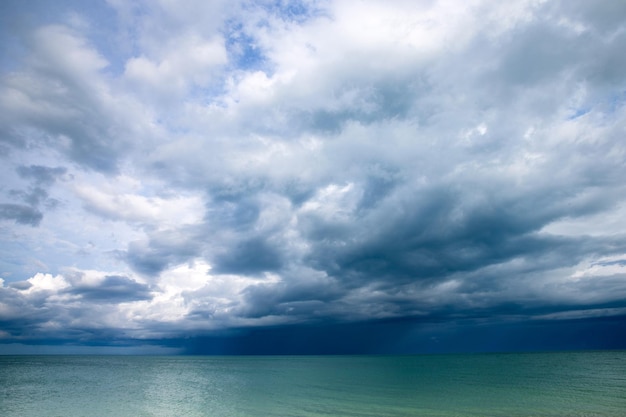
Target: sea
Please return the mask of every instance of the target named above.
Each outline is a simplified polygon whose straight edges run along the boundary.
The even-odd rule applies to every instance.
[[[0,417],[53,416],[64,417],[129,416],[293,417],[369,416],[475,417],[626,417],[626,351],[386,356],[42,356],[0,356]]]

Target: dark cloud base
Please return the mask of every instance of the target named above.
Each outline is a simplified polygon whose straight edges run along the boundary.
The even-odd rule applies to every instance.
[[[128,352],[152,354],[169,349],[171,353],[187,355],[298,355],[427,354],[478,353],[588,350],[626,350],[626,316],[563,320],[541,320],[517,322],[482,322],[476,319],[456,322],[422,323],[415,319],[386,320],[382,321],[302,326],[283,326],[225,330],[208,335],[163,339],[134,339],[116,338],[105,335],[79,345],[98,353],[103,353],[99,348],[124,349]],[[42,354],[72,352],[76,345],[72,340],[54,338],[39,338],[29,341],[5,341],[0,344],[0,353],[5,352],[10,344],[20,342]],[[143,346],[143,351],[132,351],[139,346]]]
[[[231,330],[229,334],[196,337],[169,341],[173,345],[180,344],[185,354],[200,355],[231,355],[302,354],[306,355],[331,354],[422,354],[580,350],[626,349],[626,316],[568,320],[549,320],[517,322],[481,323],[476,320],[454,323],[420,323],[412,319],[327,325],[293,326]]]

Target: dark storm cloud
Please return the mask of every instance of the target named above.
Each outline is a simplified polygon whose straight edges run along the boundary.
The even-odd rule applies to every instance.
[[[324,309],[335,302],[345,294],[345,289],[341,288],[341,283],[332,279],[310,276],[304,279],[299,275],[306,275],[299,271],[291,272],[292,277],[288,276],[284,282],[278,285],[264,284],[259,284],[246,288],[243,293],[245,303],[241,313],[245,317],[256,318],[270,316],[288,316],[306,321],[319,318],[323,320],[328,319]]]
[[[626,321],[623,316],[570,320],[554,320],[485,322],[478,319],[456,320],[426,320],[414,318],[347,323],[328,323],[323,325],[289,326],[242,329],[223,334],[217,334],[170,341],[184,347],[186,354],[404,354],[427,353],[540,351],[580,349],[620,349],[625,345]]]
[[[442,184],[423,190],[401,189],[388,198],[388,202],[379,208],[390,213],[387,217],[382,213],[378,216],[368,213],[361,218],[355,217],[352,223],[343,230],[316,221],[306,226],[307,235],[313,247],[311,262],[331,274],[348,278],[356,271],[360,280],[387,280],[391,283],[424,279],[444,278],[450,274],[469,271],[521,257],[534,257],[543,252],[561,247],[553,237],[537,235],[536,232],[549,223],[563,216],[582,216],[602,211],[611,206],[612,202],[601,199],[580,199],[577,193],[561,189],[536,191],[525,194],[515,194],[508,183],[487,185],[471,184],[464,186],[462,181],[452,186]],[[569,265],[577,263],[580,259],[577,255],[568,260]],[[387,194],[381,190],[380,199],[384,199]],[[558,192],[562,198],[554,199]],[[378,199],[370,195],[367,199]]]
[[[118,253],[121,258],[126,260],[131,267],[137,272],[151,276],[155,276],[169,266],[183,263],[197,255],[201,249],[201,243],[206,237],[197,237],[197,232],[187,231],[189,233],[182,233],[185,231],[159,231],[151,234],[148,241],[138,241],[130,243],[127,251]]]
[[[229,249],[225,255],[217,259],[215,265],[214,269],[216,273],[256,274],[266,271],[274,271],[280,268],[283,263],[280,248],[273,247],[268,241],[261,238],[253,238],[247,240],[241,241]]]
[[[72,287],[67,293],[80,296],[82,300],[89,302],[95,302],[116,303],[150,299],[151,298],[150,289],[147,285],[139,283],[127,277],[121,276],[106,276],[103,280],[96,285],[88,285],[81,283]]]

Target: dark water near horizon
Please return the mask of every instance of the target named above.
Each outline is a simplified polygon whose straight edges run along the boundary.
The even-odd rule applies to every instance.
[[[7,356],[0,356],[0,417],[27,416],[181,416],[252,417],[329,416],[518,417],[626,417],[626,352],[622,351],[590,352],[393,356]]]

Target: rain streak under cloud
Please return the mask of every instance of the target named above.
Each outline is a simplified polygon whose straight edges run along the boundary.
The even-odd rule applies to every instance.
[[[5,1],[0,6],[0,352],[278,353],[401,352],[626,346],[626,3],[618,1],[241,1]]]

